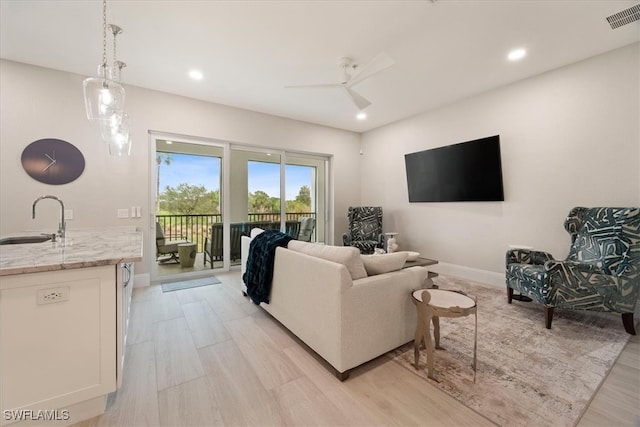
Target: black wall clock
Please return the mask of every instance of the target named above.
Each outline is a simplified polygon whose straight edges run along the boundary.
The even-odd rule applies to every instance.
[[[58,139],[40,139],[29,144],[22,152],[21,161],[23,167],[27,174],[34,179],[43,183],[54,185],[62,185],[73,181],[79,177],[83,173],[85,166],[85,160],[80,150],[73,145],[65,141]]]

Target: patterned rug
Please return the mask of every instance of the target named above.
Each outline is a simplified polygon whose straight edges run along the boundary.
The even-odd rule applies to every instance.
[[[435,375],[439,382],[427,378],[426,365],[426,350],[421,350],[418,372],[414,366],[413,342],[388,353],[388,357],[474,410],[501,426],[572,426],[576,424],[626,344],[630,336],[624,330],[620,315],[584,312],[556,309],[551,330],[545,329],[543,306],[534,302],[514,301],[512,305],[507,304],[505,290],[451,277],[440,277],[433,280],[442,289],[460,290],[477,297],[478,319],[477,377],[474,385],[472,368],[473,350],[474,316],[440,319],[441,345],[445,350],[435,350]]]
[[[163,292],[169,292],[186,289],[217,284],[221,283],[219,279],[214,276],[210,276],[204,278],[194,279],[183,281],[172,282],[164,283],[161,286]]]

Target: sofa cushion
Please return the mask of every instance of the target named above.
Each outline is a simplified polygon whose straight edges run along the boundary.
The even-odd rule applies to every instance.
[[[375,255],[360,255],[366,271],[368,275],[377,275],[402,269],[408,257],[408,253],[404,252],[397,252],[399,253],[394,253]]]
[[[252,239],[256,236],[260,234],[265,230],[256,227],[251,229],[250,234],[251,239]]]
[[[293,240],[288,243],[288,249],[323,259],[341,264],[346,266],[353,281],[368,276],[360,256],[360,252],[356,247],[333,246],[315,243],[304,242]]]

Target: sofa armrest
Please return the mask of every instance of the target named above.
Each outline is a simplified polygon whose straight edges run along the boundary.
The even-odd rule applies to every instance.
[[[547,252],[534,250],[524,249],[511,249],[506,252],[506,265],[516,263],[525,264],[542,265],[546,262],[554,259],[552,255]]]
[[[422,288],[429,271],[426,268],[418,266],[372,276],[353,281],[353,286],[343,294],[341,313],[343,335],[342,342],[343,360],[347,366],[353,367],[365,360],[370,360],[409,341],[414,338],[417,319],[416,310],[411,298],[412,292]]]
[[[246,271],[246,264],[249,252],[250,245],[251,241],[251,238],[245,235],[241,236],[241,272],[243,276]],[[243,291],[245,291],[246,290],[244,284],[243,287]]]
[[[279,247],[276,250],[273,279],[269,304],[262,303],[261,306],[339,371],[344,372],[341,360],[340,348],[343,343],[340,318],[343,293],[352,286],[352,280],[346,266],[302,253]]]

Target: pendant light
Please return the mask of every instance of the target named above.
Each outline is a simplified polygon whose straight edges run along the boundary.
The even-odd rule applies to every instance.
[[[112,24],[107,24],[106,11],[106,0],[103,0],[103,48],[102,63],[98,69],[99,76],[85,79],[83,83],[85,103],[87,118],[97,124],[100,130],[102,141],[108,145],[110,156],[128,156],[131,152],[132,141],[129,129],[129,117],[124,111],[125,90],[120,83],[121,73],[127,63],[117,60],[117,37],[123,30],[119,26]],[[107,61],[107,43],[106,36],[107,30],[113,34],[113,62],[110,68]]]
[[[107,61],[107,40],[106,35],[107,31],[106,0],[103,0],[103,7],[102,11],[103,23],[102,33],[103,37],[103,45],[102,62],[98,68],[98,77],[87,78],[83,82],[84,96],[87,118],[92,121],[105,122],[111,121],[123,114],[123,110],[125,98],[125,90],[119,83],[109,78],[109,69]],[[112,68],[111,73],[115,72]]]

